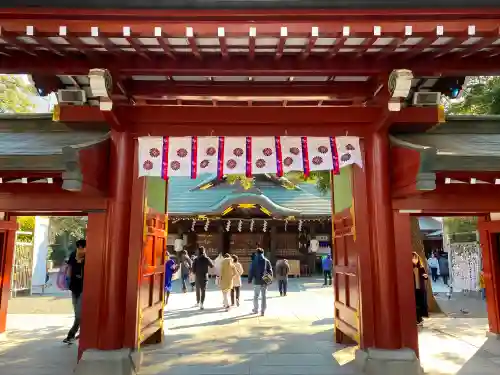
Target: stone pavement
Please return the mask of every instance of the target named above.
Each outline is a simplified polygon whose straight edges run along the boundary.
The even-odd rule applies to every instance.
[[[251,315],[252,301],[252,289],[246,284],[242,293],[242,306],[227,312],[221,310],[221,294],[212,283],[206,301],[206,310],[202,312],[194,308],[194,293],[172,294],[169,308],[165,312],[166,337],[163,345],[143,349],[144,356],[141,374],[148,375],[219,375],[244,374],[289,375],[356,374],[351,362],[353,350],[333,343],[333,296],[331,289],[322,287],[319,279],[291,279],[289,297],[281,298],[273,286],[269,294],[267,315],[263,317]],[[0,375],[70,375],[76,362],[76,346],[69,347],[60,343],[72,322],[70,299],[46,296],[19,298],[9,305],[8,333],[0,342]],[[427,320],[419,336],[421,361],[424,368],[430,375],[487,375],[500,373],[500,341],[486,338],[487,322],[471,306],[479,301],[456,301],[454,296],[443,310],[449,309],[450,316],[438,316]],[[473,313],[467,316],[456,313],[463,304]],[[181,287],[175,284],[176,292]]]
[[[217,374],[226,375],[248,374],[255,375],[288,375],[357,374],[351,363],[345,364],[339,362],[332,353],[340,351],[339,357],[345,346],[333,344],[333,304],[331,287],[323,288],[318,280],[303,279],[303,281],[291,280],[288,297],[280,297],[274,285],[268,293],[268,308],[264,317],[251,314],[253,290],[247,283],[244,287],[241,306],[226,312],[220,308],[222,304],[221,292],[213,290],[208,293],[204,311],[193,308],[195,294],[183,295],[173,295],[165,314],[167,331],[164,346],[144,351],[142,375],[213,375]]]

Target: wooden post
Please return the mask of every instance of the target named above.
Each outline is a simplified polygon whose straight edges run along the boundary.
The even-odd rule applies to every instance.
[[[401,349],[401,337],[400,308],[398,301],[397,285],[395,271],[399,265],[396,263],[392,204],[391,200],[389,158],[389,140],[387,132],[376,132],[369,137],[367,144],[367,156],[366,161],[369,212],[371,212],[370,224],[371,228],[373,292],[373,302],[376,307],[374,311],[375,317],[375,329],[376,347],[383,349]],[[413,293],[413,289],[408,292]]]
[[[93,213],[89,214],[88,234],[89,240],[86,262],[87,276],[84,281],[84,288],[82,306],[82,336],[80,340],[80,350],[92,349],[109,350],[120,349],[124,347],[124,338],[127,330],[137,328],[125,326],[126,301],[130,220],[134,154],[134,146],[133,139],[128,133],[113,131],[111,135],[111,143],[109,173],[109,187],[110,195],[106,213]]]
[[[489,218],[479,217],[478,228],[483,261],[483,272],[485,284],[488,317],[489,329],[491,333],[500,334],[500,248],[498,238],[500,235],[500,221],[488,221]]]
[[[0,231],[2,232],[3,238],[0,242],[0,334],[6,331],[6,324],[8,303],[10,295],[12,266],[15,247],[15,234],[17,227],[16,216],[10,216],[8,220],[0,221]]]
[[[412,257],[412,238],[411,217],[407,214],[402,214],[397,211],[393,211],[393,217],[395,240],[395,257],[397,265],[395,269],[395,277],[397,280],[397,290],[399,305],[399,319],[401,326],[401,347],[405,347],[413,349],[418,357],[418,332],[416,324],[416,305],[413,291],[414,287],[413,272],[411,261]]]

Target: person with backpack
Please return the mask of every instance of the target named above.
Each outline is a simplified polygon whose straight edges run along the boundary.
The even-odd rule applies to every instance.
[[[71,291],[73,308],[74,310],[74,322],[66,337],[63,342],[68,344],[72,344],[80,327],[82,297],[84,281],[84,272],[86,248],[86,240],[82,239],[76,241],[76,250],[70,256],[67,262],[67,276],[69,280],[69,290]]]
[[[254,287],[254,295],[253,302],[254,306],[252,311],[254,314],[258,314],[259,298],[261,295],[261,315],[264,316],[267,305],[266,295],[268,286],[272,283],[273,273],[272,266],[269,260],[264,255],[264,250],[261,248],[257,248],[256,254],[250,266],[248,278],[248,282],[250,285],[253,281]]]
[[[191,271],[192,266],[192,262],[186,250],[182,250],[180,257],[180,262],[182,286],[182,291],[183,293],[187,293],[188,287],[187,287],[189,280],[189,275]]]
[[[209,269],[214,267],[214,263],[206,254],[205,248],[201,245],[198,250],[198,255],[195,259],[192,264],[192,270],[195,276],[196,303],[196,305],[200,307],[200,311],[204,309],[204,305],[207,285],[209,277],[208,275]]]
[[[286,296],[287,294],[287,289],[288,277],[290,270],[290,266],[288,262],[288,260],[283,258],[284,259],[279,259],[276,264],[276,277],[278,281],[278,286],[280,294],[280,296]]]

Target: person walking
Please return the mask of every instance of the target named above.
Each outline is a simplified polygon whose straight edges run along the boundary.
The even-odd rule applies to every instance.
[[[187,287],[189,280],[189,275],[191,271],[192,266],[192,262],[186,250],[182,250],[180,257],[181,273],[182,285],[182,289],[183,293],[187,293]]]
[[[204,305],[207,285],[209,277],[208,273],[210,268],[214,267],[214,263],[206,254],[205,248],[201,245],[198,250],[198,255],[193,262],[192,267],[195,278],[196,301],[196,305],[199,306],[200,310],[204,310]]]
[[[240,289],[242,284],[241,280],[241,276],[243,273],[243,268],[239,260],[238,256],[234,255],[232,255],[233,265],[234,263],[235,272],[233,278],[233,287],[231,291],[231,306],[237,305],[238,307],[240,304]]]
[[[172,289],[172,284],[173,276],[178,269],[178,265],[176,264],[175,259],[167,253],[166,256],[167,256],[167,260],[165,264],[165,271],[164,300],[164,304],[167,305]]]
[[[428,260],[428,265],[430,269],[433,283],[434,281],[435,283],[438,279],[439,262],[437,258],[435,253],[433,253],[431,257]]]
[[[234,264],[231,255],[226,252],[223,256],[223,260],[221,263],[220,275],[219,286],[222,292],[223,300],[223,305],[227,312],[230,309],[228,297],[230,292],[233,288],[233,278],[236,273]]]
[[[191,290],[192,292],[195,291],[196,278],[192,267],[191,266],[191,271],[189,274],[189,282],[191,286]],[[191,257],[191,262],[193,263],[196,258],[197,257],[193,254]]]
[[[442,278],[445,285],[448,285],[449,271],[449,265],[448,256],[445,252],[445,255],[441,255],[438,260],[439,269],[439,273]]]
[[[67,276],[69,280],[69,290],[71,291],[72,299],[72,303],[74,311],[74,322],[63,342],[68,344],[72,344],[80,327],[82,297],[84,281],[85,255],[86,255],[86,240],[81,239],[76,242],[76,251],[72,252],[67,263]]]
[[[423,323],[423,317],[428,317],[428,306],[427,302],[426,281],[429,278],[422,263],[420,258],[416,252],[412,253],[413,272],[416,306],[417,324],[420,325]]]
[[[280,294],[280,296],[286,296],[287,294],[287,290],[288,276],[290,271],[290,267],[288,261],[289,260],[282,258],[284,259],[279,259],[276,264],[276,278],[278,281],[278,286]]]
[[[329,254],[324,258],[322,260],[322,266],[324,278],[324,284],[322,285],[326,286],[327,284],[327,279],[328,281],[328,285],[332,285],[332,269],[333,263],[332,258],[330,254]]]
[[[254,314],[258,313],[259,301],[259,296],[261,296],[261,315],[264,316],[267,305],[267,299],[266,297],[268,285],[270,285],[272,281],[273,273],[272,267],[270,262],[264,255],[264,251],[262,248],[258,248],[255,256],[250,266],[248,281],[249,284],[254,284],[254,293],[253,304],[254,306],[252,311]]]

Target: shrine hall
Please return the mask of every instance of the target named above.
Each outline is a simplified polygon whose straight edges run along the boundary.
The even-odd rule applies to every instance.
[[[490,334],[500,335],[500,261],[497,247],[500,177],[498,163],[498,118],[446,118],[442,98],[459,99],[469,76],[496,75],[500,72],[500,9],[495,1],[478,0],[473,3],[447,0],[349,1],[177,1],[89,0],[83,3],[66,0],[3,0],[0,10],[0,74],[27,74],[40,95],[56,94],[59,102],[51,116],[2,114],[0,120],[0,287],[0,332],[4,332],[17,216],[26,215],[88,215],[86,267],[92,269],[92,277],[85,278],[77,374],[138,373],[142,348],[165,341],[163,315],[165,258],[169,232],[169,185],[175,178],[200,179],[201,168],[210,167],[213,184],[234,173],[261,181],[275,182],[291,171],[305,174],[326,170],[332,179],[329,206],[320,208],[332,214],[321,219],[330,226],[334,262],[335,342],[355,344],[360,371],[371,374],[420,374],[412,263],[412,221],[414,216],[479,215]],[[280,207],[263,198],[252,197],[251,203],[270,212],[273,220],[288,220],[297,226],[301,215],[294,206]],[[214,206],[211,212],[220,213],[229,207]]]

